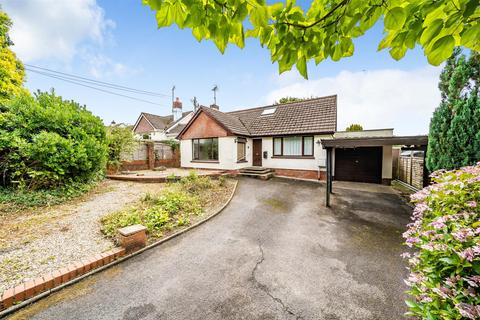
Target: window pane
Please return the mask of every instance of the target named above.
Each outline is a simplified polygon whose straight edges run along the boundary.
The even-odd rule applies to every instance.
[[[218,138],[210,138],[208,139],[195,139],[193,143],[193,154],[195,160],[218,160]]]
[[[209,139],[199,139],[199,159],[202,160],[208,160],[210,159],[211,147],[211,140]]]
[[[307,156],[312,156],[313,154],[313,137],[305,137],[303,138],[304,146],[304,155]]]
[[[284,137],[283,140],[283,155],[290,155],[301,156],[302,154],[302,137]]]
[[[198,146],[198,139],[194,139],[192,140],[193,146],[193,158],[194,160],[198,160],[199,159]]]
[[[282,152],[281,147],[281,142],[282,142],[281,138],[274,138],[274,155],[282,155],[281,150]]]
[[[245,160],[246,156],[245,154],[246,148],[245,149],[246,144],[244,143],[239,142],[238,144],[237,142],[237,161],[241,161]]]
[[[212,150],[211,155],[211,160],[218,160],[218,138],[212,138],[211,141],[211,146]]]

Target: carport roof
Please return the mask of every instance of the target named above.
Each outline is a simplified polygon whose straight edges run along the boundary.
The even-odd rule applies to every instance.
[[[374,146],[397,145],[412,145],[423,146],[427,145],[428,141],[428,136],[424,135],[417,136],[401,136],[379,137],[370,137],[348,138],[322,139],[321,141],[323,148],[342,148],[365,147]]]

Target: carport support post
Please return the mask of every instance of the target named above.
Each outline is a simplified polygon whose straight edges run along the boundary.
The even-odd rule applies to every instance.
[[[326,148],[327,156],[326,162],[327,172],[326,194],[326,206],[330,208],[330,195],[332,192],[332,148]]]

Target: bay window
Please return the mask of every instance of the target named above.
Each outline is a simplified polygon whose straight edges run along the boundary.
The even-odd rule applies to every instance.
[[[273,156],[283,157],[281,156],[290,157],[313,157],[313,145],[314,141],[313,136],[288,136],[284,137],[273,137]]]
[[[192,154],[193,160],[206,161],[218,161],[218,138],[207,138],[203,139],[192,139]]]

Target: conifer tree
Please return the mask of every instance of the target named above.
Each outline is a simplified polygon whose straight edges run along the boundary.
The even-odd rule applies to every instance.
[[[455,54],[449,59],[440,77],[439,87],[441,91],[442,100],[439,107],[435,110],[430,124],[429,143],[427,154],[427,168],[431,171],[442,169],[452,169],[474,164],[480,160],[480,99],[479,94],[480,58],[478,53],[474,52],[467,57],[456,50]]]

